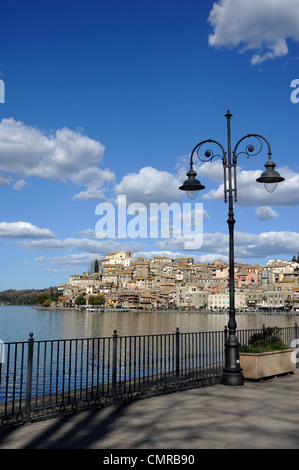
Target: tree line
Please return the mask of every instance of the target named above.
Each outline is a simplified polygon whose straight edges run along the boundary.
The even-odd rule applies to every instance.
[[[81,306],[86,305],[87,302],[89,304],[87,305],[96,306],[104,306],[105,302],[105,299],[103,295],[93,295],[89,296],[88,301],[87,300],[83,295],[79,295],[75,300],[75,302],[77,306]]]
[[[52,301],[56,301],[61,294],[58,292],[57,287],[52,287],[44,289],[29,289],[19,290],[11,289],[0,291],[0,303],[6,304],[17,305],[34,305],[42,303],[48,299]]]

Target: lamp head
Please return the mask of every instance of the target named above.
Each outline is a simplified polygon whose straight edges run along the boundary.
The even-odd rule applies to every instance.
[[[186,192],[188,197],[193,200],[197,195],[199,191],[205,189],[205,185],[204,187],[200,182],[200,181],[195,178],[197,174],[193,169],[192,162],[190,165],[190,169],[187,173],[188,179],[184,181],[183,185],[178,188],[181,190],[185,190]]]
[[[275,190],[276,187],[279,182],[283,182],[286,178],[281,177],[279,173],[275,170],[274,169],[276,165],[275,164],[271,159],[271,155],[269,153],[269,158],[266,164],[265,165],[266,169],[256,181],[264,184],[266,190],[271,193]]]

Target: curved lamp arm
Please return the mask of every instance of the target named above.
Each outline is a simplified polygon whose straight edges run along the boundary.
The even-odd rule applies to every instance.
[[[226,152],[222,145],[218,142],[216,140],[208,139],[197,144],[192,151],[190,157],[190,165],[193,165],[193,156],[196,151],[197,155],[197,156],[199,160],[203,162],[212,161],[214,157],[218,157],[222,158],[224,166],[225,164],[226,166]],[[213,143],[217,145],[221,148],[222,152],[222,155],[214,154],[214,153],[211,149],[207,149],[205,152],[205,159],[202,158],[199,153],[200,148],[207,143]]]
[[[250,154],[255,156],[255,155],[259,154],[262,149],[262,144],[261,139],[267,144],[268,148],[268,155],[270,159],[272,154],[270,145],[267,139],[261,135],[257,134],[247,134],[247,135],[241,138],[237,143],[234,148],[233,153],[233,164],[237,164],[237,158],[241,153],[245,153],[249,158]],[[245,149],[245,151],[242,151],[237,154],[236,153],[238,147],[242,141],[246,139],[253,137],[254,137],[258,139],[260,143],[260,146],[258,150],[254,154],[255,147],[251,144],[247,145]]]
[[[217,156],[222,158],[224,168],[226,168],[226,153],[223,147],[220,143],[216,141],[211,139],[207,139],[197,144],[192,151],[190,157],[190,169],[187,174],[188,179],[184,181],[183,185],[178,188],[182,190],[185,190],[189,198],[193,200],[197,195],[200,189],[201,190],[206,188],[202,185],[200,181],[196,179],[197,174],[193,168],[193,156],[196,152],[199,160],[203,162],[211,161]],[[207,143],[213,143],[219,146],[222,151],[222,155],[215,154],[210,148],[205,151],[205,159],[202,158],[199,153],[200,148]]]
[[[278,172],[274,170],[276,164],[272,161],[271,156],[272,154],[270,145],[266,138],[261,135],[257,134],[248,134],[240,139],[235,146],[233,153],[233,165],[236,169],[237,159],[241,153],[245,153],[249,159],[250,154],[254,156],[259,154],[261,152],[263,145],[263,141],[267,144],[268,150],[268,160],[265,165],[266,169],[256,181],[264,184],[265,187],[268,192],[273,192],[279,182],[281,182],[285,180]],[[256,138],[259,141],[260,145],[257,151],[254,154],[255,148],[252,144],[246,146],[245,150],[241,151],[237,154],[236,152],[238,147],[241,142],[247,138],[251,138],[252,137]],[[236,190],[235,192],[235,199],[236,197]]]

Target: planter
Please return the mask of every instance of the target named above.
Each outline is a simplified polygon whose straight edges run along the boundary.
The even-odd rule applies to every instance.
[[[292,361],[291,356],[294,349],[287,349],[285,350],[280,350],[271,352],[255,353],[246,353],[240,352],[240,365],[243,370],[244,379],[253,379],[255,380],[287,373],[294,372],[296,369],[296,364]]]

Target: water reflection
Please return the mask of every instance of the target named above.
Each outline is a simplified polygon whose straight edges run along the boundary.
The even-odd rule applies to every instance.
[[[64,339],[111,336],[116,328],[119,336],[132,335],[175,333],[177,326],[182,333],[204,331],[221,331],[228,322],[228,313],[181,312],[177,311],[132,312],[89,312],[85,313],[75,310],[40,310],[29,307],[19,306],[0,306],[0,337],[4,342],[15,341],[27,341],[30,331],[34,332],[34,337],[39,340],[54,339]],[[270,314],[254,313],[241,313],[236,316],[238,329],[262,328],[263,323],[267,326],[277,326],[281,327],[294,326],[295,322],[299,323],[299,314],[274,313]]]

